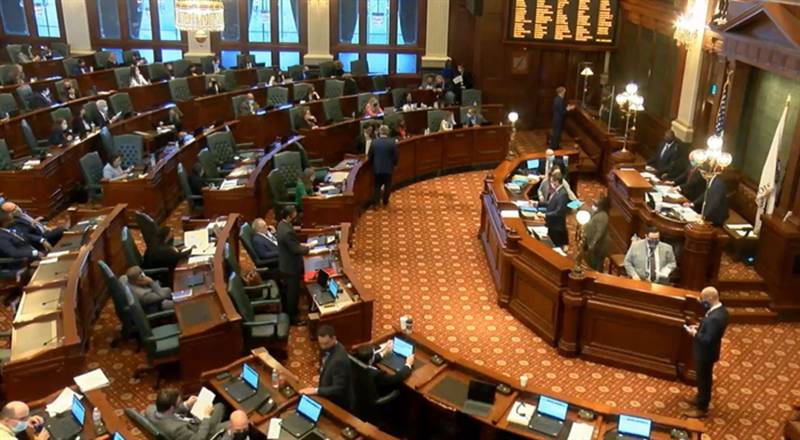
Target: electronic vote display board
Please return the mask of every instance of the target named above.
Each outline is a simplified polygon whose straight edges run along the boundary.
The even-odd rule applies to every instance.
[[[508,40],[515,42],[544,43],[596,46],[611,46],[615,44],[617,30],[618,0],[509,0],[509,19]]]

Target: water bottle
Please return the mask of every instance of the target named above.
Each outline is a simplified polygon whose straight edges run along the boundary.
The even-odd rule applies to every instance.
[[[95,407],[92,412],[92,418],[94,425],[96,434],[100,435],[106,431],[99,408]]]
[[[271,383],[273,388],[278,389],[280,385],[280,377],[278,372],[276,368],[273,368],[271,374]]]

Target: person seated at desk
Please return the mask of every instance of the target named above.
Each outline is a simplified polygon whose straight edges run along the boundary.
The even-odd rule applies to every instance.
[[[227,427],[222,422],[225,409],[223,403],[218,403],[204,410],[209,416],[201,421],[194,417],[190,412],[197,400],[197,396],[191,396],[183,402],[180,396],[180,392],[174,388],[165,388],[158,391],[155,405],[149,405],[145,411],[145,417],[163,433],[168,440],[208,440],[212,434]]]
[[[21,85],[25,83],[25,77],[23,67],[19,64],[14,64],[8,73],[7,76],[8,85]]]
[[[80,93],[73,85],[72,81],[66,80],[62,80],[63,87],[68,100],[74,100],[80,97]]]
[[[116,53],[112,51],[107,59],[106,66],[107,69],[110,68],[118,67],[120,64],[117,59]]]
[[[453,113],[448,111],[448,115],[441,120],[440,124],[439,131],[452,131],[456,125]]]
[[[254,250],[259,259],[266,260],[277,260],[279,253],[276,232],[274,228],[267,225],[267,223],[264,219],[258,218],[253,221],[253,229],[254,233],[252,242]]]
[[[286,78],[284,73],[280,68],[276,68],[275,72],[272,76],[271,75],[269,80],[268,85],[272,86],[273,85],[283,85],[286,80]]]
[[[660,234],[657,228],[648,226],[646,239],[638,239],[631,244],[624,258],[624,265],[627,275],[636,280],[644,280],[652,283],[667,284],[672,273],[677,267],[675,256],[672,246],[666,243],[660,242]]]
[[[722,227],[729,216],[729,211],[727,197],[727,186],[722,178],[718,175],[712,177],[708,185],[708,189],[701,192],[699,196],[691,202],[684,203],[684,206],[691,207],[697,212],[702,214],[703,219],[718,227]]]
[[[344,76],[345,72],[344,71],[344,67],[343,63],[339,60],[335,60],[333,65],[333,69],[332,76],[335,77],[340,77]]]
[[[568,193],[564,185],[564,180],[560,170],[557,168],[552,171],[546,184],[550,187],[546,201],[546,209],[545,213],[537,213],[539,219],[543,218],[548,229],[548,236],[555,246],[567,249],[568,241],[568,235],[566,223],[566,216],[569,210],[568,205],[570,198]],[[544,199],[539,203],[545,203]],[[540,185],[545,184],[544,180]]]
[[[250,440],[250,422],[248,418],[247,413],[242,410],[236,410],[231,413],[229,420],[228,427],[211,436],[211,440]]]
[[[678,141],[673,130],[669,129],[665,133],[664,137],[654,156],[647,161],[646,170],[654,174],[661,179],[667,179],[670,174],[675,175],[675,171],[680,163],[680,150]]]
[[[487,122],[483,116],[477,111],[475,107],[470,107],[467,111],[466,120],[462,122],[464,126],[469,127],[478,126]]]
[[[321,97],[313,85],[311,85],[310,91],[309,91],[307,99],[310,101],[317,101],[321,99]]]
[[[32,95],[28,97],[27,101],[29,108],[33,110],[43,108],[49,107],[55,103],[52,97],[49,89],[44,89],[40,91],[34,91]]]
[[[378,368],[376,366],[386,355],[392,352],[393,346],[392,339],[381,346],[375,347],[371,345],[366,345],[359,348],[356,353],[356,358],[367,366],[370,375],[375,386],[374,390],[357,390],[360,397],[363,393],[375,393],[370,400],[373,401],[379,397],[388,394],[399,387],[411,374],[415,359],[415,357],[413,353],[405,359],[405,365],[398,371],[394,374],[389,374]]]
[[[108,105],[106,99],[100,99],[96,101],[96,105],[98,112],[98,120],[96,125],[100,127],[105,127],[118,121],[122,116],[121,111],[114,115],[110,115]]]
[[[131,168],[127,169],[128,170],[122,168],[122,155],[118,153],[112,157],[110,162],[106,163],[103,169],[103,179],[107,180],[112,181],[120,179],[125,178],[129,172],[130,172]]]
[[[376,125],[373,123],[364,123],[361,134],[358,137],[356,143],[356,150],[358,154],[368,154],[371,144],[375,137],[375,131]]]
[[[174,71],[174,67],[173,63],[166,63],[164,64],[166,71],[166,76],[164,77],[159,78],[158,80],[170,80],[175,78]]]
[[[364,117],[379,117],[383,114],[383,110],[381,107],[377,97],[373,96],[368,101],[365,106],[364,111]]]
[[[41,253],[37,250],[22,236],[17,233],[12,229],[13,221],[13,217],[9,213],[0,211],[0,257],[11,258],[19,261],[4,263],[0,263],[0,270],[16,270],[25,267],[27,261],[37,259],[41,257]]]
[[[148,85],[151,83],[147,80],[141,72],[139,65],[134,64],[130,66],[130,87],[138,87]]]
[[[120,278],[121,283],[128,286],[131,292],[136,298],[146,313],[154,313],[166,309],[170,309],[174,308],[174,304],[172,300],[172,292],[170,288],[166,287],[161,287],[159,282],[147,276],[139,266],[132,266]]]
[[[219,94],[222,90],[216,78],[213,77],[209,79],[209,83],[207,88],[206,91],[206,95],[214,95]]]
[[[299,390],[300,394],[309,395],[319,395],[332,401],[349,412],[355,399],[351,363],[346,350],[342,344],[338,342],[334,329],[331,325],[323,324],[317,328],[317,339],[321,353],[319,387],[309,387]]]
[[[433,87],[433,89],[437,94],[437,98],[438,100],[438,95],[443,93],[446,87],[446,82],[444,77],[440,74],[436,75]]]
[[[174,271],[175,267],[182,261],[189,257],[192,251],[191,248],[181,252],[172,244],[172,240],[170,236],[170,230],[167,228],[163,228],[158,231],[158,236],[155,243],[151,246],[148,246],[143,257],[143,268],[154,268],[165,267],[169,269],[170,274]]]
[[[24,48],[18,52],[16,60],[11,60],[12,62],[16,62],[21,64],[41,61],[41,58],[37,55],[33,55],[31,51],[31,46],[24,46]]]
[[[6,202],[0,205],[0,210],[9,214],[13,217],[12,228],[20,235],[26,236],[31,236],[37,244],[33,244],[40,250],[49,251],[50,247],[58,242],[62,237],[65,229],[60,227],[54,228],[50,228],[41,223],[42,218],[33,218],[13,202]]]
[[[303,118],[304,128],[311,129],[318,129],[319,127],[317,122],[317,118],[312,114],[310,108],[306,107],[304,111]]]
[[[20,401],[11,401],[6,404],[0,412],[0,440],[16,440],[18,436],[28,429],[39,430],[41,431],[34,436],[32,440],[46,440],[50,438],[48,430],[42,429],[44,424],[44,419],[37,415],[31,417],[28,405]]]
[[[396,138],[398,140],[402,140],[406,139],[410,137],[404,120],[400,119],[402,120],[397,121],[393,128],[392,127],[392,132],[391,136]]]
[[[412,111],[416,109],[416,105],[413,101],[413,96],[411,92],[407,92],[404,96],[403,99],[403,103],[401,107],[401,111],[405,112],[410,111]]]
[[[210,73],[215,74],[220,73],[224,68],[221,64],[219,56],[215,55],[212,59],[211,64],[212,68]]]
[[[583,233],[583,250],[585,260],[592,269],[596,271],[601,272],[603,268],[603,263],[609,251],[608,222],[609,221],[608,212],[610,208],[610,199],[606,196],[602,196],[598,201],[594,203],[592,215],[588,223],[584,226]]]
[[[199,162],[195,162],[191,168],[190,172],[188,176],[188,181],[189,185],[192,195],[202,196],[203,192],[203,188],[206,187],[204,177],[204,171],[202,166]],[[201,202],[203,200],[198,200]]]
[[[423,82],[420,84],[419,89],[428,90],[433,90],[435,87],[435,77],[432,75],[426,75]]]
[[[73,66],[70,73],[73,77],[92,72],[92,68],[89,66],[87,66],[85,59],[79,58],[77,63]]]
[[[74,116],[72,123],[72,130],[75,135],[81,137],[91,132],[94,128],[94,122],[90,120],[87,113],[85,108],[81,108],[79,112]]]
[[[246,96],[246,99],[241,102],[239,108],[240,116],[255,115],[257,112],[259,107],[252,93],[248,93]]]
[[[74,138],[67,121],[62,118],[57,118],[53,123],[53,127],[50,135],[48,141],[50,145],[59,146],[65,145],[71,142]]]

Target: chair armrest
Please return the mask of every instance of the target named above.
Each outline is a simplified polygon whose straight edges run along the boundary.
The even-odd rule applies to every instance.
[[[149,321],[166,318],[171,318],[175,316],[175,311],[171,309],[169,310],[164,310],[145,315]]]
[[[280,311],[281,303],[281,299],[265,299],[261,300],[255,300],[251,301],[251,305],[256,309],[269,306],[272,308],[277,307],[276,312]]]
[[[400,393],[401,392],[397,389],[396,389],[384,396],[379,397],[375,402],[376,405],[382,405],[390,402],[394,400],[399,397]]]
[[[267,321],[258,321],[244,322],[242,323],[243,327],[248,328],[252,328],[266,326],[276,326],[277,324],[277,316],[274,321],[275,322]]]
[[[236,147],[237,150],[240,150],[253,149],[255,145],[253,142],[244,142],[242,143],[236,143],[235,147]]]
[[[148,275],[157,274],[164,274],[169,273],[169,268],[164,267],[161,267],[157,268],[143,269],[144,274]]]
[[[201,195],[195,195],[193,194],[188,196],[188,199],[193,200],[203,200],[203,196]]]
[[[171,333],[167,334],[166,334],[159,337],[154,336],[150,336],[144,340],[148,343],[152,343],[180,335],[180,331],[179,331]]]

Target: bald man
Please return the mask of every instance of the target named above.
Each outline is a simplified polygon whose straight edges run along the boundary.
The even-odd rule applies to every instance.
[[[684,327],[693,338],[693,353],[697,378],[698,393],[696,397],[688,402],[693,408],[684,412],[685,416],[695,418],[706,417],[711,399],[714,364],[720,359],[721,342],[729,321],[729,313],[720,301],[718,289],[708,286],[701,291],[700,299],[703,306],[707,311],[699,324]]]
[[[266,221],[260,218],[256,218],[253,223],[254,236],[253,237],[253,248],[259,259],[272,261],[278,259],[278,246],[277,239],[274,228],[267,225]]]
[[[30,411],[28,406],[24,402],[18,401],[13,401],[6,404],[0,412],[0,440],[15,440],[17,435],[29,428],[35,429],[41,426],[44,422],[42,418],[38,416],[30,416]],[[49,434],[47,430],[43,430],[33,438],[36,440],[45,440],[49,438]]]
[[[56,244],[61,238],[64,232],[64,228],[49,228],[40,222],[40,219],[33,218],[13,202],[6,202],[0,205],[0,210],[10,214],[13,218],[11,229],[24,238],[33,246],[42,251],[49,251],[51,246]]]
[[[248,416],[243,410],[236,410],[231,413],[227,428],[220,431],[212,437],[212,440],[249,440],[250,426]]]

